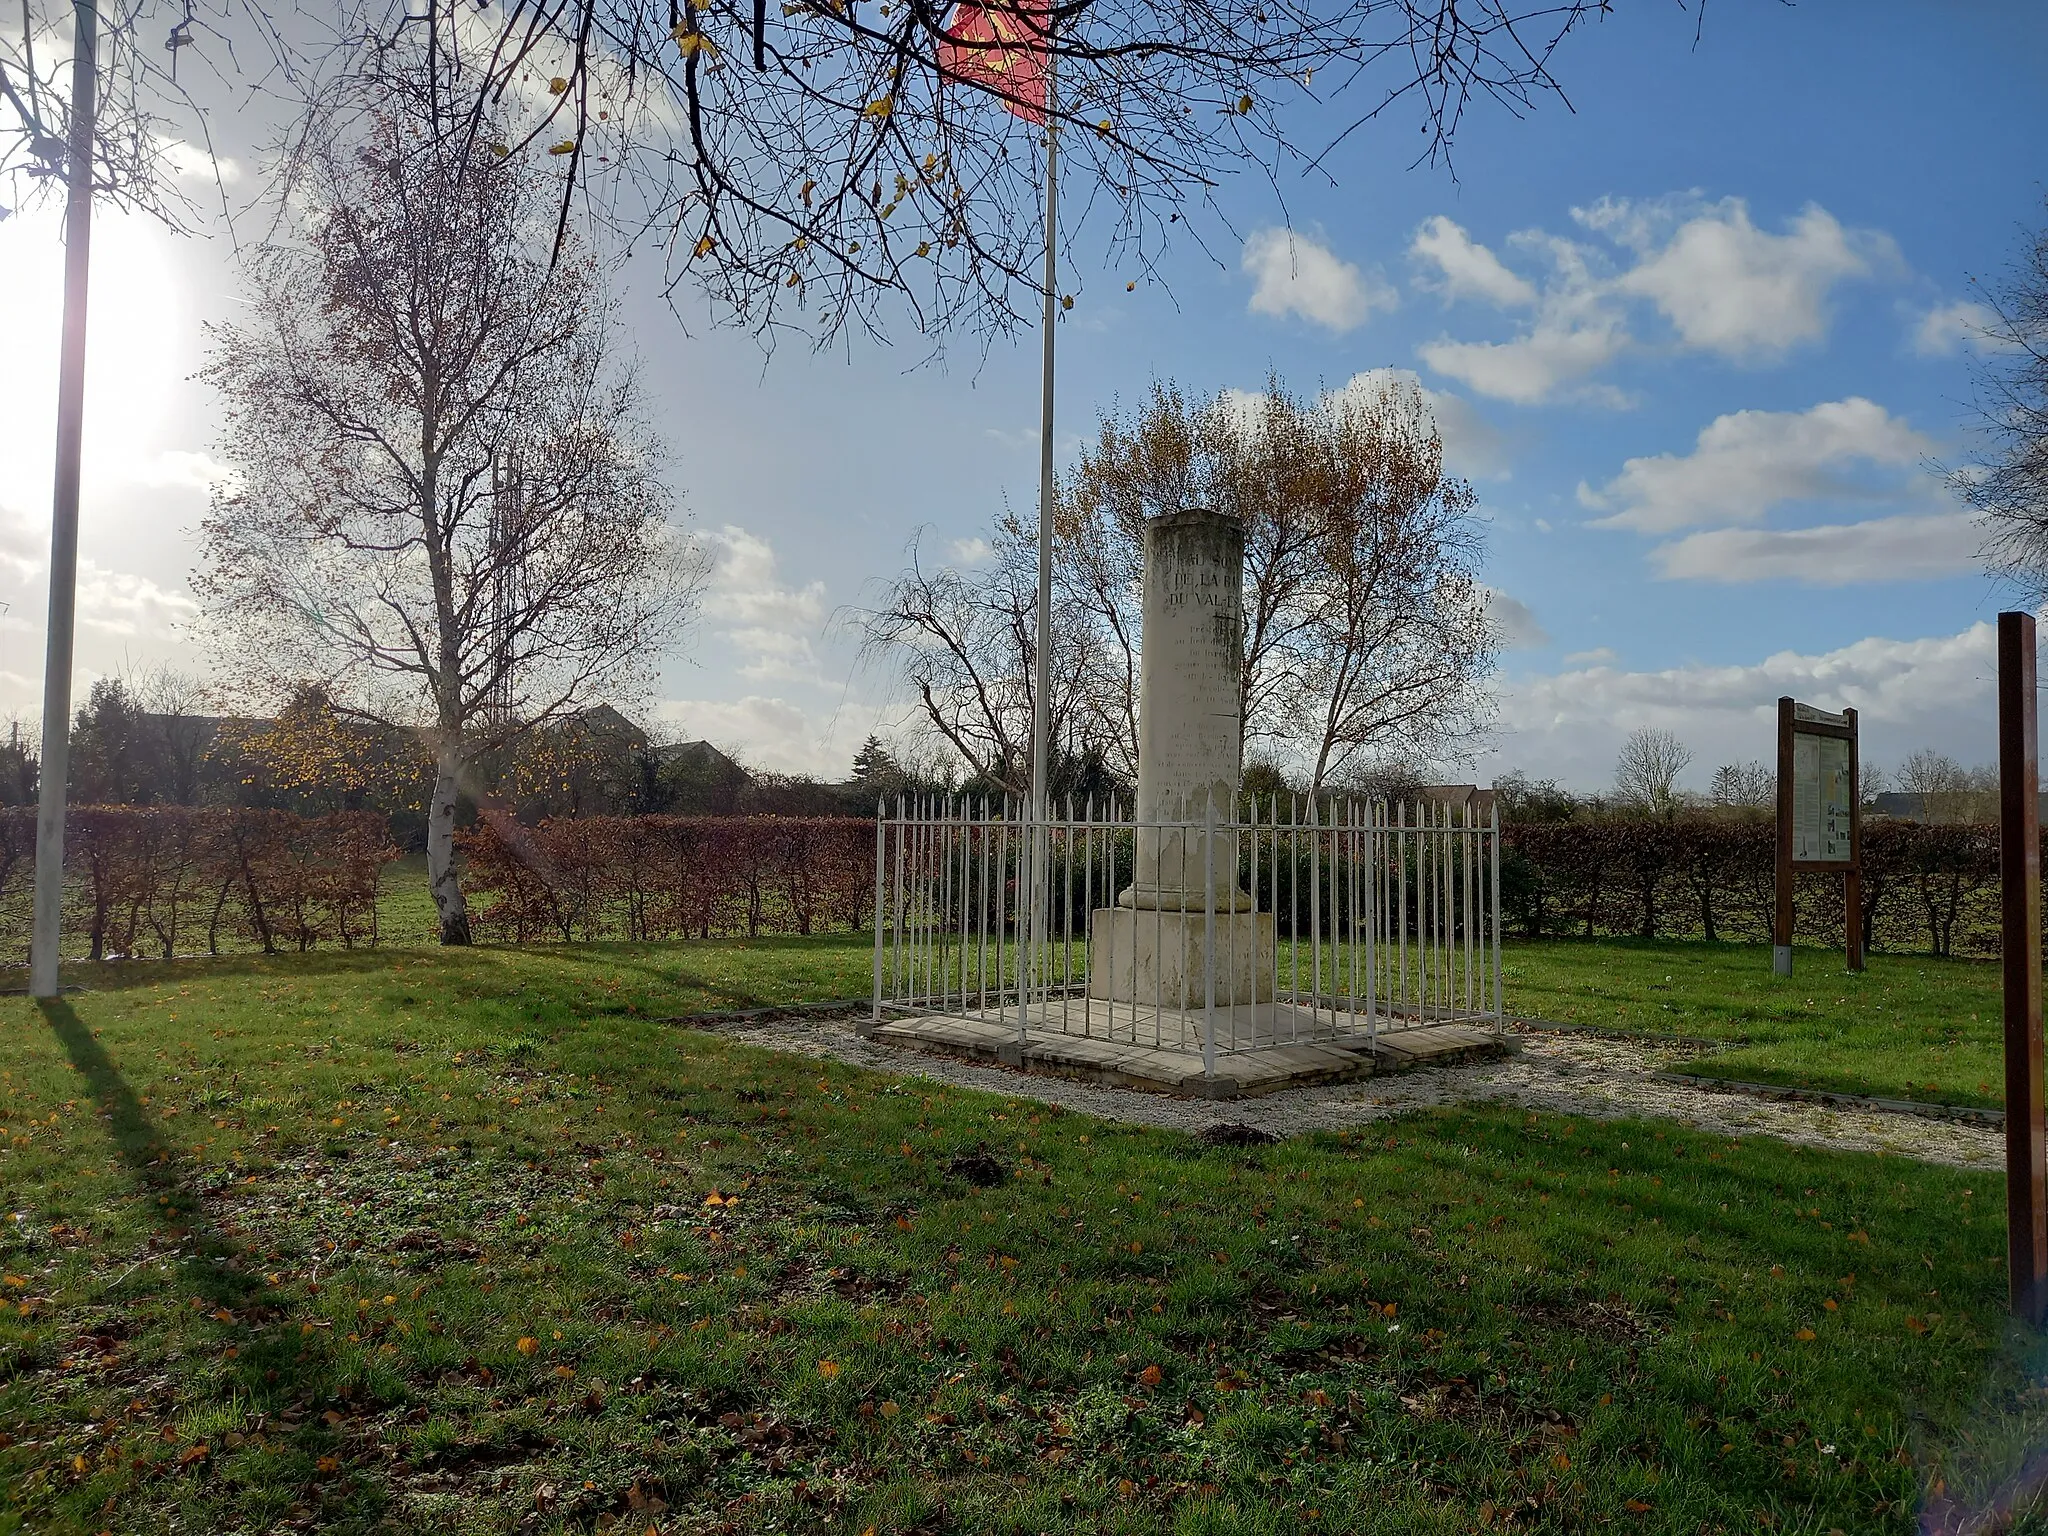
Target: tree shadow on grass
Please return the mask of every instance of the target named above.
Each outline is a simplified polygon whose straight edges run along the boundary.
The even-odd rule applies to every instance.
[[[211,1395],[222,1404],[241,1397],[258,1411],[295,1402],[312,1406],[349,1395],[351,1386],[338,1369],[323,1328],[302,1326],[289,1299],[278,1294],[261,1274],[259,1259],[222,1228],[217,1197],[210,1196],[199,1173],[158,1124],[105,1048],[67,1001],[40,1002],[37,1006],[100,1110],[115,1151],[142,1195],[155,1229],[146,1236],[151,1256],[169,1264],[172,1276],[158,1282],[166,1307],[197,1302],[206,1322],[169,1323],[175,1380],[180,1353],[190,1356],[193,1326],[217,1331],[207,1362],[227,1366],[219,1375],[196,1369],[176,1382],[181,1402],[201,1382],[211,1380]]]
[[[585,943],[481,944],[468,948],[384,946],[180,957],[167,961],[148,958],[108,962],[66,962],[66,975],[89,991],[116,992],[160,986],[175,981],[212,980],[288,972],[306,976],[365,976],[394,971],[400,966],[434,960],[449,961],[468,955],[562,960],[634,972],[670,988],[693,988],[738,1006],[758,1006],[785,999],[760,998],[687,970],[692,958],[710,952],[730,953],[741,947],[755,955],[833,954],[871,949],[872,934],[833,932],[806,936],[766,935],[751,939],[740,936],[647,941],[602,941]]]

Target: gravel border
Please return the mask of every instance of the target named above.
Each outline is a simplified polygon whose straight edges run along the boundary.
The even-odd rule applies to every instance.
[[[1409,1071],[1347,1084],[1310,1086],[1220,1105],[979,1064],[861,1037],[856,1028],[867,1010],[842,1003],[672,1020],[725,1033],[748,1044],[1047,1103],[1107,1119],[1196,1133],[1227,1121],[1285,1136],[1365,1125],[1431,1105],[1493,1103],[1599,1119],[1660,1117],[1729,1136],[1765,1134],[1798,1145],[1871,1152],[1966,1168],[2003,1167],[2004,1135],[1997,1127],[1890,1111],[1863,1103],[1784,1101],[1713,1087],[1665,1070],[1683,1051],[1582,1032],[1552,1033],[1538,1027],[1515,1030],[1520,1052],[1503,1060]]]

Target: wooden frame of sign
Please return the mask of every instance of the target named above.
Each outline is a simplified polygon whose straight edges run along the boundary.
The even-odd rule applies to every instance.
[[[1791,975],[1795,876],[1798,871],[1839,872],[1843,878],[1847,967],[1851,972],[1864,969],[1860,893],[1861,836],[1860,815],[1860,757],[1856,710],[1833,714],[1784,696],[1778,700],[1778,741],[1774,972]]]

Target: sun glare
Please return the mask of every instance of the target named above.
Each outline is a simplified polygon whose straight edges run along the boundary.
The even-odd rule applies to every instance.
[[[164,473],[164,430],[180,379],[196,364],[187,308],[179,289],[169,244],[176,237],[140,218],[109,214],[95,221],[89,310],[83,488],[88,501],[126,484],[159,481]],[[37,526],[47,526],[55,432],[55,405],[63,300],[63,248],[59,215],[41,211],[0,222],[0,284],[9,341],[0,370],[0,505]]]

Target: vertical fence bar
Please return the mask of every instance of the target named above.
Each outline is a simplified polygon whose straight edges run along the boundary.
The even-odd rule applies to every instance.
[[[991,828],[997,847],[992,869],[996,890],[996,903],[994,912],[996,993],[998,1010],[1006,1016],[1008,1009],[1008,985],[1006,964],[1009,822],[1008,818],[1009,798],[1006,794],[1003,799],[1004,816]]]
[[[884,987],[883,979],[884,947],[884,862],[886,815],[883,807],[878,804],[876,821],[874,919],[873,992],[871,1028],[877,1028],[881,1025]]]
[[[1301,1002],[1300,977],[1301,941],[1300,900],[1302,797],[1293,795],[1291,802],[1289,885],[1290,895],[1289,950],[1291,959],[1290,996],[1293,1006],[1298,1010]],[[1313,998],[1311,998],[1311,1028],[1314,1026]]]
[[[987,801],[984,795],[976,818],[978,851],[976,858],[980,889],[977,904],[978,939],[977,952],[978,1010],[985,1016],[988,1009],[988,969],[992,904],[990,881],[993,858],[993,837],[988,814]],[[998,971],[998,989],[1000,993],[1000,975]]]
[[[1088,943],[1083,966],[1084,1035],[1092,1036],[1093,975],[1096,960],[1093,928],[1096,826],[1095,802],[1092,793],[1084,803],[1082,831],[1083,910]]]
[[[905,897],[905,846],[907,830],[904,796],[897,796],[894,871],[891,895],[891,925],[892,929],[891,982],[892,992],[899,998],[907,996],[908,988],[904,955]]]
[[[1398,841],[1399,863],[1397,873],[1399,888],[1397,907],[1398,928],[1396,938],[1399,957],[1400,1001],[1404,1008],[1409,1003],[1408,926],[1408,879],[1410,844],[1407,802],[1399,802],[1400,827]]]
[[[1376,1040],[1378,1018],[1381,1012],[1385,970],[1384,957],[1384,872],[1385,848],[1383,804],[1375,799],[1366,806],[1367,838],[1363,856],[1367,862],[1367,892],[1366,897],[1369,944],[1368,962],[1369,1029]]]
[[[1322,860],[1319,795],[1311,794],[1308,804],[1310,851],[1310,904],[1311,926],[1311,1007],[1317,1010],[1322,1006],[1322,966],[1320,874]]]
[[[1504,1034],[1504,1015],[1501,954],[1501,896],[1500,873],[1501,839],[1497,797],[1490,811],[1490,844],[1491,876],[1488,909],[1490,914],[1492,967],[1492,996],[1496,1038]]]
[[[1468,1012],[1479,1012],[1479,998],[1474,985],[1474,966],[1477,938],[1473,926],[1478,909],[1479,855],[1482,844],[1476,816],[1476,805],[1470,805],[1467,812],[1468,834],[1465,841],[1466,854],[1465,863],[1467,872],[1464,904],[1466,927],[1466,986],[1465,1007]]]
[[[1018,854],[1016,892],[1014,907],[1015,932],[1012,939],[1017,985],[1016,1020],[1016,1042],[1021,1051],[1026,1039],[1031,970],[1031,901],[1032,855],[1030,815],[1028,809],[1018,827]],[[1006,796],[1006,811],[1011,801]]]
[[[973,832],[971,806],[964,796],[957,799],[959,826],[960,862],[959,884],[960,894],[960,944],[959,951],[960,1007],[963,1015],[970,1010],[969,948],[974,936],[975,920],[972,906]]]
[[[1215,877],[1215,837],[1214,796],[1205,793],[1204,862],[1205,866],[1203,1059],[1205,1079],[1213,1079],[1215,1070],[1215,1012],[1216,1002],[1215,927],[1216,886]]]
[[[1348,1033],[1356,1034],[1361,975],[1359,933],[1359,803],[1353,798],[1347,806],[1346,854],[1345,858],[1347,902],[1344,931],[1349,970],[1348,1000],[1349,1008]]]
[[[1064,852],[1059,881],[1060,902],[1063,918],[1062,959],[1062,1033],[1070,1033],[1070,1006],[1073,990],[1073,924],[1072,879],[1075,826],[1071,796],[1066,799],[1061,846]]]

